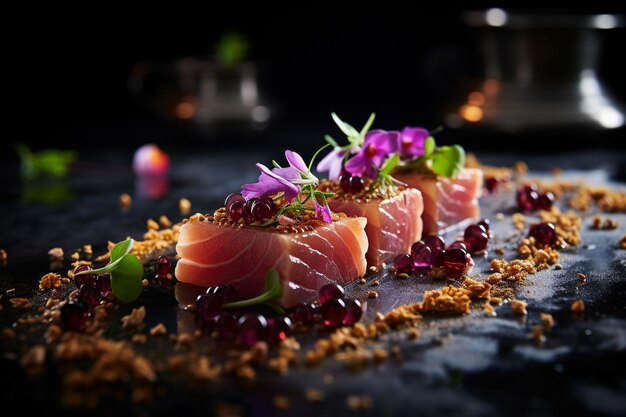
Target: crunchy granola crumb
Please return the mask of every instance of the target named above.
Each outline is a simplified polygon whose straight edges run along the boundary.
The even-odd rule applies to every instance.
[[[70,258],[74,260],[78,260],[80,259],[80,255],[79,252],[76,251],[74,252],[70,255]]]
[[[522,300],[514,299],[512,300],[511,301],[511,307],[514,313],[518,315],[528,315],[527,310],[526,308],[528,304],[524,301]]]
[[[32,304],[30,300],[26,298],[20,297],[14,297],[9,299],[10,303],[11,303],[13,308],[17,310],[21,310],[23,311],[30,310],[32,306]]]
[[[147,288],[149,285],[149,281],[145,278],[143,279],[142,280],[142,284],[143,288]]]
[[[8,259],[8,255],[5,249],[0,249],[0,261],[6,261]]]
[[[83,253],[89,255],[93,254],[93,249],[91,244],[84,244],[83,247]]]
[[[514,227],[519,230],[523,230],[525,226],[526,217],[523,214],[519,213],[515,213],[511,216]]]
[[[237,373],[238,378],[244,382],[252,382],[256,378],[256,374],[255,369],[248,365],[243,365],[238,368],[236,373]]]
[[[152,230],[158,230],[160,229],[160,225],[154,220],[150,218],[146,220],[146,226],[149,231]]]
[[[123,329],[130,329],[141,328],[144,324],[144,320],[146,316],[146,311],[145,306],[140,306],[142,307],[132,309],[130,314],[122,317],[121,320]]]
[[[530,337],[535,340],[535,341],[538,345],[542,345],[546,341],[546,337],[544,333],[545,329],[543,325],[540,324],[538,325],[533,326],[532,330],[530,334]]]
[[[409,278],[409,274],[405,273],[399,273],[395,275],[397,276],[396,277],[400,279],[403,279],[404,280]]]
[[[147,341],[147,337],[145,334],[141,333],[136,333],[138,334],[133,335],[131,339],[132,343],[139,345],[142,345],[146,343]]]
[[[500,212],[499,211],[496,215],[496,219],[499,220],[503,220],[505,216],[504,213]]]
[[[368,298],[373,299],[378,298],[379,294],[376,291],[372,290],[367,293]]]
[[[380,281],[378,279],[374,279],[371,284],[373,286],[378,286],[380,285]]]
[[[504,249],[500,248],[496,248],[494,252],[498,255],[502,256],[502,255],[506,254],[505,253]]]
[[[59,288],[61,285],[61,275],[54,273],[47,273],[40,279],[39,284],[39,289],[44,290],[49,290],[55,288]]]
[[[496,316],[496,314],[495,310],[489,301],[488,301],[484,303],[483,302],[482,308],[484,312],[491,316]]]
[[[275,395],[272,400],[274,407],[278,409],[285,410],[289,409],[291,405],[291,402],[288,397],[281,395]]]
[[[324,400],[325,396],[323,392],[317,389],[311,388],[307,388],[305,392],[305,397],[306,395],[307,400],[314,402],[320,402]]]
[[[62,260],[64,256],[64,252],[62,248],[58,247],[54,247],[48,251],[48,255],[50,260]]]
[[[185,216],[189,214],[191,209],[191,202],[187,199],[182,197],[179,201],[179,210],[181,215]]]
[[[130,207],[132,203],[132,199],[130,195],[127,193],[123,193],[118,197],[118,201],[119,205],[123,208],[128,208]]]
[[[44,345],[34,345],[27,350],[20,358],[20,365],[24,368],[31,368],[30,371],[36,371],[32,368],[41,368],[44,364],[46,353],[46,349]]]
[[[55,324],[51,324],[48,328],[45,335],[45,340],[47,344],[49,344],[56,343],[61,335],[62,331],[60,327]]]
[[[378,267],[374,265],[370,266],[369,266],[368,270],[370,270],[368,271],[374,273],[378,271]]]
[[[420,330],[415,327],[412,327],[408,329],[407,334],[407,339],[410,340],[414,340],[418,338],[420,333],[419,331]]]
[[[412,306],[414,311],[422,313],[437,313],[460,314],[464,314],[469,312],[471,300],[470,299],[470,291],[464,288],[458,288],[450,285],[438,290],[426,291],[423,297],[423,301],[417,303]]]
[[[172,226],[172,224],[169,218],[165,215],[161,215],[158,220],[159,224],[163,227],[168,228]]]
[[[367,282],[366,279],[362,277],[362,278],[359,279],[359,283],[361,284],[365,284]]]
[[[621,238],[618,242],[619,247],[622,249],[626,249],[626,233],[625,235],[621,237]]]
[[[164,324],[162,323],[158,323],[158,324],[151,328],[149,332],[151,336],[162,336],[167,334],[167,330]]]
[[[15,330],[9,327],[3,327],[1,332],[2,340],[6,342],[10,342],[14,340],[16,335]]]
[[[584,273],[580,272],[579,271],[576,275],[579,280],[586,280],[587,278],[587,277]]]
[[[585,311],[585,304],[583,300],[581,299],[574,301],[571,305],[571,311],[575,313],[581,313]]]
[[[388,354],[385,350],[378,348],[377,348],[373,350],[373,358],[375,362],[382,362],[387,359],[388,355]]]
[[[557,270],[561,270],[563,268],[561,264],[558,263],[554,265],[554,269]]]
[[[540,312],[540,317],[541,321],[545,324],[545,326],[548,330],[552,328],[554,325],[554,319],[552,315],[548,313]]]

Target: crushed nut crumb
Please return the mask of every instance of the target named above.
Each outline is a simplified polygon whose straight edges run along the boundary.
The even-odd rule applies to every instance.
[[[130,207],[132,203],[132,199],[130,195],[127,193],[122,193],[118,198],[118,202],[121,207],[126,209]]]
[[[61,275],[54,273],[47,273],[40,279],[39,284],[39,289],[44,290],[49,290],[55,288],[59,288],[61,285]]]
[[[579,280],[586,280],[587,278],[587,277],[584,273],[580,272],[579,271],[576,275]]]
[[[167,334],[167,330],[164,324],[162,323],[158,323],[158,324],[151,328],[149,332],[151,336],[162,336]]]
[[[283,410],[289,409],[291,405],[291,402],[288,397],[281,395],[276,395],[272,398],[272,402],[275,408]]]
[[[527,310],[526,308],[528,304],[524,301],[522,300],[514,299],[512,300],[511,301],[511,307],[514,313],[518,315],[528,315]]]
[[[58,247],[54,247],[56,248],[53,248],[48,251],[48,255],[50,260],[62,260],[64,256],[64,252],[62,248]]]
[[[540,312],[540,317],[541,321],[545,324],[545,326],[548,330],[552,328],[554,325],[554,319],[552,315],[548,313]]]
[[[181,198],[179,201],[179,210],[181,215],[185,216],[189,214],[191,209],[191,201],[185,198]]]
[[[574,301],[571,305],[571,311],[575,313],[581,313],[585,311],[585,304],[583,300],[581,299]]]
[[[378,298],[379,294],[376,291],[372,290],[368,292],[367,296],[368,298],[373,299]]]
[[[134,329],[143,327],[144,323],[144,320],[146,316],[146,310],[144,305],[140,307],[132,309],[130,314],[122,317],[121,320],[123,329]]]

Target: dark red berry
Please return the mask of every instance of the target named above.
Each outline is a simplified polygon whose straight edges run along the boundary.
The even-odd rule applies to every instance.
[[[401,273],[412,274],[414,266],[413,263],[413,259],[411,255],[405,254],[399,254],[394,258],[393,265],[397,273]]]
[[[498,179],[495,177],[489,177],[484,180],[484,187],[489,193],[493,193],[496,190],[499,183]]]
[[[489,219],[485,218],[484,218],[477,222],[477,225],[482,226],[489,237],[490,235],[490,223]]]
[[[273,216],[277,212],[277,208],[276,204],[271,196],[265,195],[260,197],[259,197],[258,201],[261,203],[267,204],[270,208],[270,210]]]
[[[554,194],[550,192],[545,192],[547,193],[540,194],[537,200],[536,205],[537,209],[544,210],[551,210],[552,207],[555,199]]]
[[[341,175],[339,178],[339,184],[342,190],[346,193],[350,192],[350,187],[351,177],[348,173],[347,175]]]
[[[455,249],[460,249],[466,252],[469,250],[464,242],[465,241],[457,240],[450,244],[446,250]]]
[[[237,221],[238,220],[244,216],[244,203],[240,202],[241,201],[237,201],[233,203],[232,203],[228,209],[228,215],[233,221]]]
[[[537,202],[539,195],[536,189],[536,185],[532,184],[521,187],[518,189],[516,195],[518,207],[521,211],[525,212],[534,211],[537,207]]]
[[[216,323],[216,328],[221,337],[227,338],[231,339],[236,337],[238,333],[238,317],[233,313],[228,311],[224,311],[217,316]]]
[[[203,294],[198,296],[196,301],[197,313],[199,317],[202,321],[211,321],[215,319],[222,311],[223,299],[221,295],[215,294]]]
[[[309,325],[314,323],[314,312],[310,305],[305,303],[300,303],[293,307],[291,311],[291,316],[294,322],[298,324],[305,325]]]
[[[330,299],[321,305],[320,309],[320,313],[322,320],[323,324],[328,327],[335,327],[340,325],[345,317],[347,312],[346,305],[343,299],[336,298]]]
[[[170,273],[171,269],[171,262],[168,256],[159,256],[156,261],[155,265],[155,269],[156,275],[165,277],[166,275]]]
[[[252,209],[252,218],[256,221],[262,221],[270,218],[274,215],[269,205],[261,202],[257,201],[254,205]]]
[[[111,298],[112,294],[110,274],[101,274],[96,276],[95,284],[101,295],[102,299],[107,299]]]
[[[419,268],[421,273],[423,269],[430,268],[432,260],[432,251],[430,247],[426,245],[423,241],[418,241],[413,244],[411,248],[411,255],[413,263],[414,268]]]
[[[253,198],[249,200],[243,205],[243,216],[246,220],[246,222],[251,222],[253,218],[252,211],[254,206],[258,200],[259,199]]]
[[[227,211],[229,211],[232,204],[236,202],[241,202],[243,205],[246,201],[245,198],[239,193],[230,193],[226,198],[224,203],[224,207],[225,207]]]
[[[90,316],[89,310],[86,304],[80,301],[76,302],[70,302],[61,307],[61,320],[63,324],[67,330],[81,330],[86,324]]]
[[[442,265],[445,269],[446,273],[448,277],[453,279],[460,278],[466,270],[467,264],[466,252],[460,249],[451,249],[444,252],[443,253]]]
[[[268,341],[273,343],[277,343],[283,340],[288,337],[291,331],[292,322],[288,317],[284,316],[275,316],[267,319],[267,324],[268,328],[267,332],[268,336]]]
[[[478,225],[470,225],[465,229],[464,236],[464,242],[468,252],[472,253],[476,253],[485,250],[487,246],[488,240],[488,236],[483,227]]]
[[[319,289],[318,294],[318,298],[320,303],[322,304],[331,299],[338,298],[343,299],[345,292],[342,286],[335,284],[326,284]]]
[[[235,289],[235,288],[230,285],[226,284],[225,285],[215,286],[207,288],[205,294],[214,294],[219,296],[222,300],[223,304],[225,304],[237,301],[241,298]]]
[[[242,344],[248,347],[252,347],[259,341],[265,340],[267,336],[267,322],[264,316],[262,315],[251,313],[243,315],[239,320],[239,339]]]
[[[345,316],[342,321],[343,324],[349,326],[357,323],[360,319],[363,313],[362,306],[360,301],[356,299],[347,299],[344,300],[346,307],[346,312]]]
[[[78,265],[74,270],[74,281],[77,288],[79,288],[85,283],[95,283],[95,278],[94,274],[88,274],[76,275],[80,272],[93,270],[93,267],[90,265]]]
[[[349,188],[351,193],[358,193],[363,190],[365,186],[365,182],[362,177],[358,176],[352,176],[350,179],[350,183]]]
[[[423,239],[423,240],[426,245],[430,248],[433,255],[445,249],[445,243],[444,238],[438,235],[430,235]]]
[[[556,241],[557,236],[554,225],[551,223],[541,223],[537,224],[530,225],[528,236],[534,237],[536,244],[537,242],[540,246],[547,247],[553,245]]]
[[[78,299],[83,302],[89,307],[92,308],[100,304],[101,298],[101,294],[94,284],[89,283],[85,283],[81,285],[79,292]]]

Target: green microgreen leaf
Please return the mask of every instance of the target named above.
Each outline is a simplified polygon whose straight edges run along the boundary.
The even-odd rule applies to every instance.
[[[386,160],[379,173],[379,177],[384,177],[388,176],[395,167],[396,167],[400,160],[400,155],[396,153],[391,157]]]
[[[376,116],[375,113],[371,113],[371,114],[366,123],[361,130],[359,135],[361,144],[363,141],[364,137],[371,127],[374,121]]]
[[[432,153],[431,162],[431,169],[437,174],[449,177],[455,177],[465,164],[465,154],[464,149],[457,145],[452,146],[446,146],[440,147]]]
[[[14,143],[14,148],[21,160],[21,177],[27,180],[32,180],[44,174],[57,178],[65,177],[69,172],[69,165],[76,160],[77,156],[76,152],[72,151],[53,149],[48,149],[35,152],[31,151],[25,144],[21,142]]]
[[[333,112],[332,111],[331,115],[333,119],[342,132],[348,137],[358,138],[359,137],[359,133],[354,127],[347,123],[343,121]]]
[[[432,136],[428,136],[426,139],[424,146],[424,155],[422,156],[429,156],[434,151],[436,147],[436,143],[434,138]]]
[[[273,269],[266,273],[265,278],[265,287],[263,293],[255,297],[249,299],[228,303],[223,305],[224,308],[237,308],[249,306],[257,304],[266,304],[270,301],[278,299],[282,296],[282,287],[279,274],[277,270]],[[284,310],[279,306],[274,304],[272,308],[276,309],[279,313],[284,314]]]
[[[122,301],[127,302],[135,300],[141,293],[143,289],[142,280],[144,270],[141,261],[134,255],[130,253],[135,241],[130,238],[116,244],[110,251],[110,262],[105,266],[97,269],[82,271],[74,275],[111,273],[111,285],[114,295]]]
[[[318,149],[313,156],[310,161],[308,167],[309,173],[312,169],[312,166],[315,160],[322,150],[326,149],[328,147],[332,145],[329,143],[326,144]]]
[[[327,134],[324,137],[324,138],[328,144],[329,143],[333,148],[338,148],[339,146],[337,142],[336,142],[334,138]]]

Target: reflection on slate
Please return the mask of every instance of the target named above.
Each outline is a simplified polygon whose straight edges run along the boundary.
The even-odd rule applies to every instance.
[[[291,399],[291,408],[283,413],[302,416],[333,416],[347,414],[346,398],[351,395],[369,395],[372,399],[372,408],[358,411],[359,415],[453,415],[476,416],[577,415],[582,412],[597,415],[616,415],[626,409],[624,396],[626,353],[626,251],[616,249],[616,243],[625,228],[609,231],[593,231],[584,225],[582,247],[562,251],[563,270],[544,270],[517,287],[518,295],[529,302],[529,316],[519,319],[506,304],[496,308],[497,317],[488,317],[477,311],[466,316],[423,320],[420,338],[410,341],[402,330],[381,338],[380,347],[400,346],[400,360],[393,359],[355,371],[331,359],[316,367],[295,367],[281,377],[261,367],[255,384],[247,386],[226,375],[214,384],[195,385],[166,373],[158,384],[161,390],[153,405],[143,408],[109,399],[89,415],[131,414],[163,416],[189,412],[200,414],[214,413],[220,403],[236,404],[243,415],[255,416],[276,415],[272,400],[277,393]],[[181,219],[176,202],[183,196],[192,200],[192,211],[208,212],[221,204],[222,197],[256,176],[252,162],[268,159],[266,155],[240,154],[218,154],[207,156],[173,155],[169,194],[158,200],[136,198],[127,214],[118,208],[117,197],[134,189],[132,173],[111,179],[95,174],[69,177],[68,185],[80,198],[45,208],[36,202],[2,201],[1,242],[10,255],[8,266],[0,268],[2,289],[16,288],[17,294],[38,295],[37,281],[48,269],[47,251],[54,245],[71,250],[92,242],[96,253],[104,249],[107,240],[118,240],[128,236],[140,237],[145,229],[145,220],[165,214],[173,220]],[[5,407],[18,406],[26,412],[44,406],[52,413],[59,413],[59,377],[52,363],[44,378],[32,380],[20,373],[15,361],[0,357],[3,373],[0,397]],[[346,291],[368,302],[365,320],[372,321],[376,311],[385,311],[403,303],[418,301],[425,290],[442,287],[442,283],[427,277],[398,280],[381,271],[377,300],[367,299],[368,285],[351,284]],[[162,321],[171,332],[178,328],[191,329],[196,325],[192,313],[178,309],[176,297],[184,304],[194,297],[181,286],[173,290],[152,287],[139,299],[147,308],[146,329]],[[513,254],[516,240],[523,232],[512,229],[509,217],[496,222],[496,212],[513,213],[513,196],[503,191],[483,199],[484,216],[491,218],[495,237],[489,246],[506,248],[507,255]],[[556,323],[543,346],[538,346],[528,335],[542,311],[553,314]],[[577,156],[582,164],[595,158],[606,161],[597,178],[607,182],[607,174],[620,160],[608,154]],[[573,300],[581,298],[587,303],[587,313],[578,319],[568,309]],[[153,341],[143,348],[159,360],[164,350],[157,346],[170,341]],[[325,400],[318,403],[307,400],[304,393],[309,387],[322,391]],[[488,274],[489,257],[477,258],[476,273]],[[615,214],[610,217],[626,225],[625,214]],[[583,284],[575,276],[581,270],[589,277]],[[64,415],[82,415],[83,410],[63,410]],[[333,374],[333,384],[324,383],[324,375]],[[540,160],[527,159],[531,167],[538,166]],[[0,315],[1,327],[7,325],[6,316]],[[213,342],[206,348],[219,349],[219,342]],[[124,306],[117,314],[125,314],[131,306]],[[313,342],[303,337],[304,349]],[[494,161],[504,161],[496,155]]]

